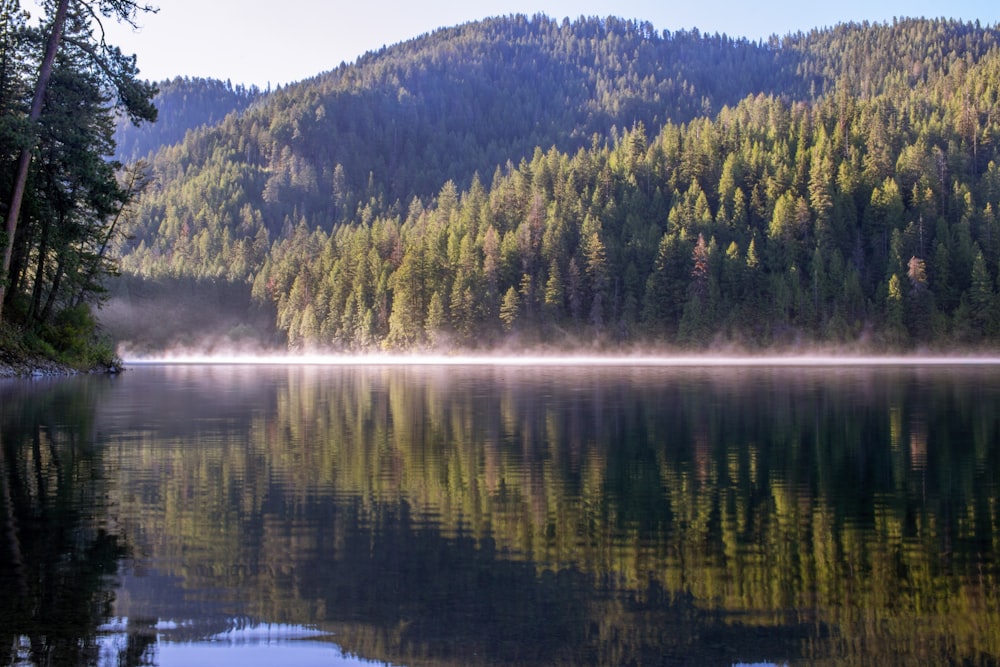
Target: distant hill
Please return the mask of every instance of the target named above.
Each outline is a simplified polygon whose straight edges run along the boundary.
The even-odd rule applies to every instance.
[[[996,28],[945,20],[901,20],[888,24],[849,24],[758,42],[693,32],[657,32],[651,24],[604,17],[559,22],[542,16],[508,16],[443,29],[359,58],[357,62],[269,94],[213,125],[201,125],[151,158],[155,184],[139,208],[122,267],[133,276],[253,285],[256,302],[276,309],[275,325],[293,346],[345,347],[495,344],[508,337],[556,343],[569,331],[617,345],[642,338],[663,344],[732,340],[759,345],[792,340],[846,342],[864,338],[898,346],[928,340],[990,339],[995,317],[996,238],[993,223],[1000,187],[996,186],[998,32]],[[732,317],[754,303],[778,304],[766,315]],[[761,271],[751,283],[729,263]],[[981,253],[979,279],[971,276]]]
[[[115,158],[123,162],[130,162],[147,156],[163,147],[182,141],[189,130],[219,123],[230,113],[242,111],[255,102],[263,98],[267,93],[255,87],[232,86],[231,82],[202,78],[177,77],[157,84],[158,92],[153,101],[158,110],[158,121],[135,126],[122,117],[116,127],[115,138],[117,150]]]

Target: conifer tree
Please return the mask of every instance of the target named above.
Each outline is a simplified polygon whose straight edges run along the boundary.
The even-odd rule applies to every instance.
[[[511,285],[504,295],[500,309],[500,317],[506,331],[510,331],[514,329],[520,315],[520,297],[517,290]]]
[[[116,95],[118,106],[135,122],[156,120],[156,110],[150,101],[156,88],[138,80],[135,58],[124,56],[119,49],[105,43],[100,18],[120,20],[133,25],[138,12],[153,11],[152,7],[129,0],[96,0],[90,3],[79,0],[58,0],[45,29],[44,50],[40,58],[31,101],[27,114],[27,131],[21,135],[20,149],[13,175],[6,207],[4,248],[0,270],[0,319],[17,286],[11,275],[18,230],[34,151],[46,122],[43,113],[59,54],[68,51],[81,77],[86,72],[98,72],[104,85]],[[102,33],[96,40],[88,25],[91,19],[95,21]],[[68,30],[71,34],[68,41],[63,38]],[[94,152],[103,157],[97,147]]]

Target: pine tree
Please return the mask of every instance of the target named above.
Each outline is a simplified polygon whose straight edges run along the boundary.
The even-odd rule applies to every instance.
[[[544,301],[546,308],[550,314],[557,317],[562,314],[564,299],[564,288],[558,261],[554,258],[550,264],[545,288]]]
[[[513,330],[519,318],[521,305],[520,298],[516,289],[512,285],[504,295],[500,309],[500,318],[503,323],[504,329],[509,332]]]
[[[973,261],[971,275],[971,284],[968,301],[971,311],[971,320],[975,335],[977,339],[986,338],[995,334],[996,324],[996,296],[993,279],[990,275],[981,251],[977,245]]]
[[[435,291],[432,295],[428,306],[428,310],[425,322],[425,331],[428,339],[434,345],[438,345],[445,339],[445,333],[444,329],[446,320],[445,309],[439,292]]]
[[[904,309],[903,302],[902,283],[898,275],[894,273],[889,279],[887,289],[887,325],[886,334],[890,343],[897,345],[905,341],[906,334],[903,318]]]
[[[34,149],[43,133],[37,130],[54,130],[44,112],[55,72],[69,63],[75,68],[72,76],[80,78],[99,76],[98,86],[115,94],[118,107],[135,122],[156,120],[156,110],[151,101],[156,87],[139,80],[134,58],[125,57],[118,49],[107,46],[102,40],[96,42],[89,28],[89,19],[99,13],[133,25],[138,12],[152,11],[151,7],[129,0],[104,0],[98,5],[82,1],[60,0],[53,9],[51,21],[45,28],[44,46],[27,120],[33,131],[23,134],[6,208],[5,236],[3,240],[2,268],[0,272],[0,318],[4,307],[17,292],[18,277],[15,265],[15,247]],[[90,146],[88,154],[102,159],[111,152],[108,142]],[[102,102],[97,107],[102,109],[110,132],[111,112]],[[57,63],[57,56],[64,54],[63,63]],[[93,101],[88,118],[95,109]]]

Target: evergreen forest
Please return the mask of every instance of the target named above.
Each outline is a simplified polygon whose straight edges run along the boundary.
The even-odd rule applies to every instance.
[[[890,23],[850,23],[758,41],[693,31],[659,31],[648,23],[611,18],[564,19],[514,14],[443,29],[370,53],[302,82],[267,92],[209,80],[176,79],[158,86],[162,122],[134,128],[118,123],[119,157],[146,185],[130,205],[113,247],[122,278],[107,284],[112,296],[100,318],[116,336],[138,346],[198,341],[202,334],[277,344],[295,351],[484,350],[518,346],[552,349],[782,349],[820,345],[869,351],[993,347],[1000,335],[998,296],[1000,177],[1000,29],[945,19],[898,19]]]

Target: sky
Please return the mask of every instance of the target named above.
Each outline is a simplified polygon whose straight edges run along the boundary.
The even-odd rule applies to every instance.
[[[697,28],[702,31],[758,39],[850,21],[891,22],[894,17],[945,17],[1000,25],[1000,3],[995,0],[840,0],[836,2],[812,2],[808,0],[633,0],[517,0],[509,3],[490,0],[349,0],[279,0],[275,1],[233,0],[147,0],[159,8],[158,13],[139,16],[140,30],[134,31],[126,25],[107,24],[108,42],[137,57],[141,77],[157,82],[177,76],[208,77],[267,88],[298,81],[354,61],[359,55],[444,27],[493,16],[542,13],[554,18],[610,15],[650,22],[657,31]]]

